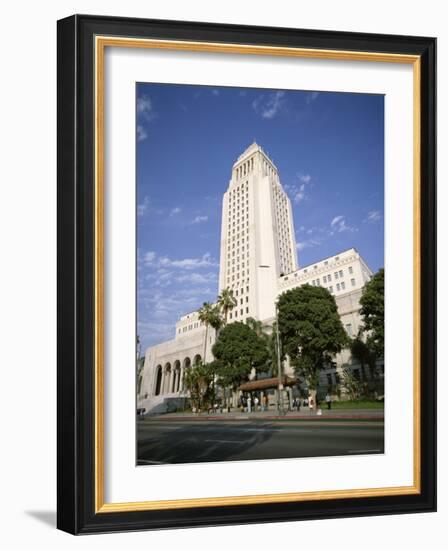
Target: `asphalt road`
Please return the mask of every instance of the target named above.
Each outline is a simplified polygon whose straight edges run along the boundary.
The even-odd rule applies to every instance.
[[[169,422],[151,419],[137,421],[137,452],[139,465],[209,462],[236,460],[244,460],[368,454],[384,453],[384,421],[342,420],[255,421],[206,422],[196,421]]]

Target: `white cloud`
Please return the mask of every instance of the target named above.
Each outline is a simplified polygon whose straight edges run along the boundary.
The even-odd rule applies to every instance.
[[[181,212],[181,208],[179,207],[174,207],[170,212],[169,216],[174,216],[180,213]]]
[[[208,216],[206,215],[202,216],[198,215],[193,219],[191,223],[193,224],[197,224],[202,223],[208,221]]]
[[[261,117],[267,119],[271,119],[275,117],[283,106],[284,104],[284,91],[278,91],[266,95],[262,95],[257,98],[252,102],[252,106],[256,113],[261,115]]]
[[[308,174],[298,174],[297,178],[299,183],[295,183],[291,185],[286,184],[284,187],[285,191],[287,192],[295,203],[298,204],[307,198],[306,189],[309,185],[313,183],[312,176]]]
[[[156,258],[156,253],[153,251],[149,251],[144,255],[144,259],[143,260],[146,265],[151,265],[154,261]]]
[[[154,251],[147,251],[143,258],[143,263],[147,266],[158,268],[158,272],[159,276],[163,275],[170,269],[175,268],[189,270],[198,268],[200,269],[210,267],[217,267],[218,263],[211,257],[210,253],[205,253],[201,258],[196,258],[172,259],[166,256],[159,257]]]
[[[345,218],[343,215],[339,215],[335,217],[331,221],[330,225],[334,232],[355,232],[359,230],[356,227],[348,225],[346,222]]]
[[[371,210],[373,211],[369,211],[365,220],[364,221],[368,223],[374,223],[378,222],[382,219],[382,215],[380,211],[378,210]]]
[[[159,259],[160,265],[166,267],[173,267],[185,269],[191,269],[215,266],[219,265],[212,259],[210,254],[206,253],[200,258],[187,258],[180,260],[172,260],[167,257],[163,257]]]
[[[148,132],[144,125],[145,122],[148,123],[155,118],[155,113],[151,99],[147,95],[143,95],[138,97],[136,102],[137,122],[136,133],[137,131],[137,141],[140,142],[144,140],[148,137]]]
[[[316,246],[318,246],[322,244],[322,240],[320,239],[316,239],[312,238],[314,239],[310,239],[303,241],[297,242],[296,245],[297,250],[300,251],[306,248],[310,248]]]
[[[143,117],[145,120],[149,121],[154,118],[154,111],[151,99],[147,95],[143,95],[139,97],[138,96],[136,104],[137,116]]]
[[[344,219],[344,216],[340,215],[334,217],[330,224],[333,228],[335,226]]]
[[[141,217],[145,215],[148,211],[150,206],[150,200],[149,196],[145,196],[142,203],[138,204],[137,207],[137,215]]]
[[[217,274],[212,272],[207,273],[203,274],[194,272],[193,273],[189,273],[176,277],[176,282],[184,282],[192,284],[202,284],[215,283],[217,280]]]
[[[144,127],[140,125],[137,125],[137,141],[140,142],[144,140],[148,137],[148,135]]]
[[[307,174],[303,174],[299,175],[299,181],[300,181],[304,184],[308,184],[310,183],[312,179],[311,175]]]
[[[319,94],[319,92],[315,91],[312,92],[306,95],[305,100],[307,104],[311,104],[313,102],[318,98]]]

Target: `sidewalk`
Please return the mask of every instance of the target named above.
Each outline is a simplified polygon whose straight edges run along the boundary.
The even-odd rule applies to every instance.
[[[229,413],[204,413],[180,412],[143,416],[142,418],[167,421],[231,421],[235,421],[248,420],[253,421],[260,420],[264,421],[271,420],[348,420],[352,419],[363,420],[384,420],[384,409],[347,409],[343,410],[322,408],[320,415],[311,410],[304,408],[299,411],[288,411],[282,415],[275,410],[266,411],[262,412],[260,411],[248,413],[234,410]]]

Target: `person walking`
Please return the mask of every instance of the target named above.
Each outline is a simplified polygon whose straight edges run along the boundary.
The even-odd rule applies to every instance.
[[[331,397],[329,393],[327,391],[325,398],[325,400],[327,404],[327,409],[330,410],[331,408]]]
[[[247,412],[250,413],[251,413],[251,407],[252,401],[250,393],[247,399]]]
[[[264,394],[263,393],[261,401],[262,405],[261,405],[263,413],[266,409],[267,411],[267,396]]]
[[[255,394],[254,401],[254,411],[256,412],[258,409],[259,400],[257,396]]]
[[[314,408],[315,404],[313,396],[310,396],[308,400],[308,404],[310,415],[314,410]]]

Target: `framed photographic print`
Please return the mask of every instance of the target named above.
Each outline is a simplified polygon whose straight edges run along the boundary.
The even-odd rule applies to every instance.
[[[436,507],[435,132],[435,38],[424,38],[75,15],[58,22],[58,528],[74,534],[434,511]]]

